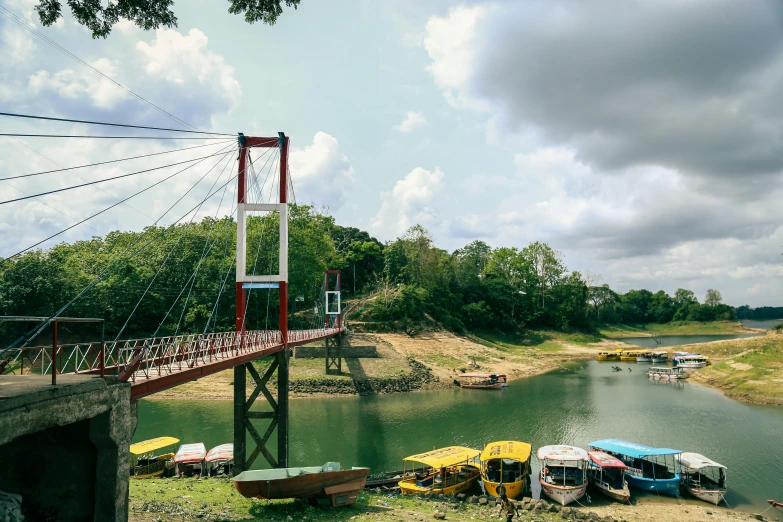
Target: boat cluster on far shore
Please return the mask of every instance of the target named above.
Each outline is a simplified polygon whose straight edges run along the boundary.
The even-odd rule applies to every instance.
[[[689,377],[688,371],[705,367],[711,364],[707,356],[696,353],[676,351],[671,354],[672,365],[650,367],[646,374],[651,378],[658,380],[683,380]],[[628,350],[618,349],[614,351],[602,351],[597,354],[598,361],[613,361],[666,364],[670,359],[669,351],[662,350],[654,351],[639,349]],[[622,371],[620,367],[613,366],[614,371]]]
[[[207,452],[204,443],[181,444],[177,449],[176,445],[181,441],[173,437],[158,437],[130,445],[131,465],[130,476],[137,479],[144,478],[178,476],[230,476],[233,464],[233,443],[220,444]]]

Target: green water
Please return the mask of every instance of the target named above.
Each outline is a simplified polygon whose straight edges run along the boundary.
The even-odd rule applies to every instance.
[[[757,336],[759,334],[745,334],[735,335],[671,335],[652,337],[636,337],[620,338],[614,339],[646,348],[665,348],[689,344],[696,344],[724,340],[739,339]]]
[[[327,461],[340,461],[344,466],[369,465],[374,471],[400,469],[402,457],[437,447],[460,444],[481,449],[486,441],[509,439],[531,442],[535,448],[543,445],[565,443],[585,447],[592,440],[611,437],[702,453],[728,466],[729,488],[728,500],[732,507],[756,512],[767,507],[766,498],[783,498],[783,409],[748,405],[727,399],[714,390],[691,383],[677,384],[651,382],[644,373],[644,365],[629,364],[633,372],[613,373],[610,364],[592,361],[569,364],[569,369],[511,382],[506,390],[468,390],[454,389],[382,396],[329,399],[299,399],[291,402],[290,458],[292,466],[320,464]],[[134,441],[165,435],[177,436],[184,442],[204,442],[208,448],[232,440],[232,406],[230,402],[169,401],[141,400],[139,407],[139,421]]]

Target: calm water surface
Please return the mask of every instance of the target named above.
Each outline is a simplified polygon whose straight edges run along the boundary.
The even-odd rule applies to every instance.
[[[757,336],[759,334],[741,334],[739,335],[672,335],[652,337],[638,337],[616,338],[615,340],[621,341],[646,348],[665,348],[687,344],[696,344],[722,340],[739,339]]]
[[[768,330],[772,329],[777,324],[783,323],[783,319],[775,319],[773,320],[764,320],[760,321],[750,320],[742,320],[741,323],[745,326],[751,328],[755,328],[759,329]]]
[[[728,466],[730,490],[727,500],[734,508],[757,511],[767,508],[766,499],[783,497],[783,409],[748,405],[727,399],[718,392],[692,383],[674,384],[651,382],[644,373],[645,365],[621,363],[632,372],[612,373],[611,364],[593,361],[570,364],[569,368],[536,377],[511,382],[506,390],[499,391],[455,389],[381,396],[328,399],[304,399],[291,401],[290,465],[311,465],[337,460],[345,466],[370,466],[374,471],[400,469],[402,457],[437,447],[457,444],[480,448],[488,441],[510,439],[530,442],[536,448],[542,445],[564,443],[585,447],[592,440],[611,437],[702,453]],[[232,440],[232,406],[231,402],[141,400],[139,407],[139,421],[134,441],[165,435],[178,437],[184,442],[203,441],[208,448]]]

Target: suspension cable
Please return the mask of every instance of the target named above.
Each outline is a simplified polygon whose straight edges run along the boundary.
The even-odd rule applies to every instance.
[[[141,129],[166,131],[201,134],[223,136],[236,136],[232,134],[202,131],[196,130],[187,130],[166,128],[126,124],[70,119],[21,114],[0,112],[0,116],[14,117],[21,118],[73,123],[88,124],[94,125]]]

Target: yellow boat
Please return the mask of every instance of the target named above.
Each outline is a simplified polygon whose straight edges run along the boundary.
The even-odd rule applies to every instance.
[[[479,478],[479,465],[477,458],[481,451],[464,447],[454,446],[434,450],[425,453],[409,456],[404,459],[403,479],[399,483],[402,494],[408,494],[425,493],[429,492],[437,494],[443,493],[447,495],[460,493],[468,489]]]
[[[159,437],[130,445],[131,461],[131,478],[148,478],[161,476],[168,470],[173,470],[175,453],[174,452],[175,446],[180,440],[172,437]],[[157,452],[165,449],[170,450],[159,454]]]
[[[646,353],[646,350],[625,350],[621,352],[620,360],[626,362],[636,362],[638,354]]]
[[[615,352],[599,352],[597,356],[597,360],[602,361],[620,361],[620,354]]]
[[[530,444],[517,441],[500,441],[488,443],[481,455],[481,476],[487,493],[498,498],[503,492],[510,498],[517,498],[530,488],[529,478],[530,474],[530,461],[532,449]]]

